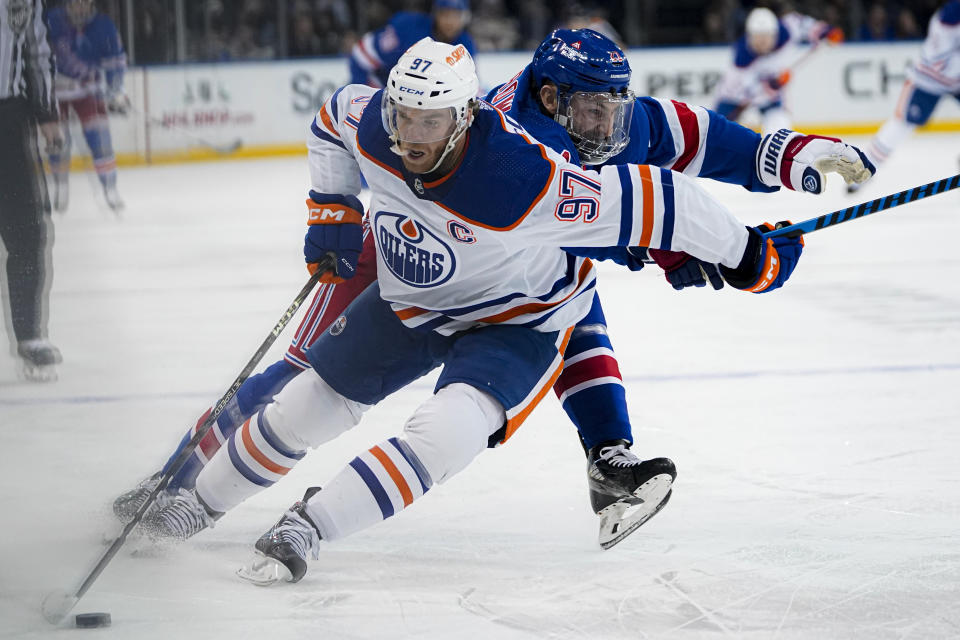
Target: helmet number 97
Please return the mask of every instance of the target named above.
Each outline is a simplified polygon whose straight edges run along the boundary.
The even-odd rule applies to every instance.
[[[424,60],[421,58],[415,58],[412,62],[410,66],[410,70],[416,70],[425,71],[433,62],[429,60]]]

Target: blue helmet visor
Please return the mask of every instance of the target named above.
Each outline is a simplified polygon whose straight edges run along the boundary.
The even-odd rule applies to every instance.
[[[559,102],[555,120],[565,127],[578,150],[582,163],[590,165],[601,164],[616,155],[626,147],[629,141],[629,132],[635,100],[634,92],[628,90],[617,93],[609,92],[583,92],[561,93],[558,97]]]

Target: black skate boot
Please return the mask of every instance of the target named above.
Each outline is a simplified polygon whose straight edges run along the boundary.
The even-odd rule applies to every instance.
[[[124,493],[115,499],[113,503],[113,511],[116,517],[123,523],[129,522],[137,511],[151,494],[160,482],[161,475],[159,471],[139,482],[136,487]],[[163,490],[158,495],[148,513],[159,507],[163,506],[169,502],[170,494]]]
[[[670,497],[672,484],[676,476],[676,470],[672,461],[666,458],[658,458],[642,461],[628,449],[629,445],[624,439],[600,444],[590,450],[588,456],[588,482],[592,507],[601,519],[599,540],[602,547],[607,550],[622,540],[661,510],[667,503]]]
[[[176,495],[170,495],[165,505],[151,511],[141,524],[142,529],[154,540],[167,539],[184,540],[209,527],[213,527],[216,520],[222,517],[223,513],[212,510],[198,497],[195,491],[180,489]]]
[[[312,486],[305,494],[302,500],[296,502],[271,529],[258,539],[255,545],[257,556],[252,562],[236,571],[240,577],[259,586],[269,586],[281,580],[294,583],[302,579],[307,570],[307,558],[308,552],[314,560],[318,558],[320,536],[317,528],[306,512],[306,502],[321,488]]]
[[[22,360],[22,370],[24,377],[28,380],[38,382],[51,382],[57,379],[56,365],[62,362],[62,356],[58,349],[45,339],[32,339],[19,342],[17,351]]]

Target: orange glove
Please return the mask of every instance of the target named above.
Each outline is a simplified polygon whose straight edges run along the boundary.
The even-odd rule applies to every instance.
[[[845,40],[845,36],[843,30],[838,27],[833,27],[825,34],[824,39],[830,43],[830,44],[835,45],[841,44]]]

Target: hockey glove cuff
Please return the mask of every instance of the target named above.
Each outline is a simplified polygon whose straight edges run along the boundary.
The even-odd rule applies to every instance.
[[[674,289],[679,290],[690,286],[699,287],[705,287],[708,281],[714,290],[723,289],[724,283],[716,265],[702,261],[684,252],[677,252],[658,249],[648,249],[649,256],[664,270],[665,277]]]
[[[802,134],[788,129],[781,129],[765,136],[758,149],[756,159],[756,172],[762,183],[771,187],[783,186],[789,189],[816,194],[823,193],[826,181],[825,173],[835,172],[841,175],[847,184],[862,183],[874,175],[877,169],[861,150],[836,138]]]
[[[311,274],[315,273],[324,257],[331,255],[335,262],[333,269],[326,271],[319,281],[336,284],[352,277],[355,273],[363,243],[362,234],[362,205],[355,196],[334,196],[326,194],[315,194],[311,192],[311,198],[306,201],[309,213],[307,233],[305,237],[304,252],[305,260]]]
[[[790,221],[778,222],[775,228],[767,222],[754,228],[748,228],[749,235],[747,247],[743,257],[736,269],[731,269],[723,265],[718,266],[720,271],[727,283],[736,288],[755,293],[765,293],[781,287],[791,275],[798,262],[804,246],[803,236],[791,237],[782,236],[775,238],[764,238],[764,233],[790,225]]]

